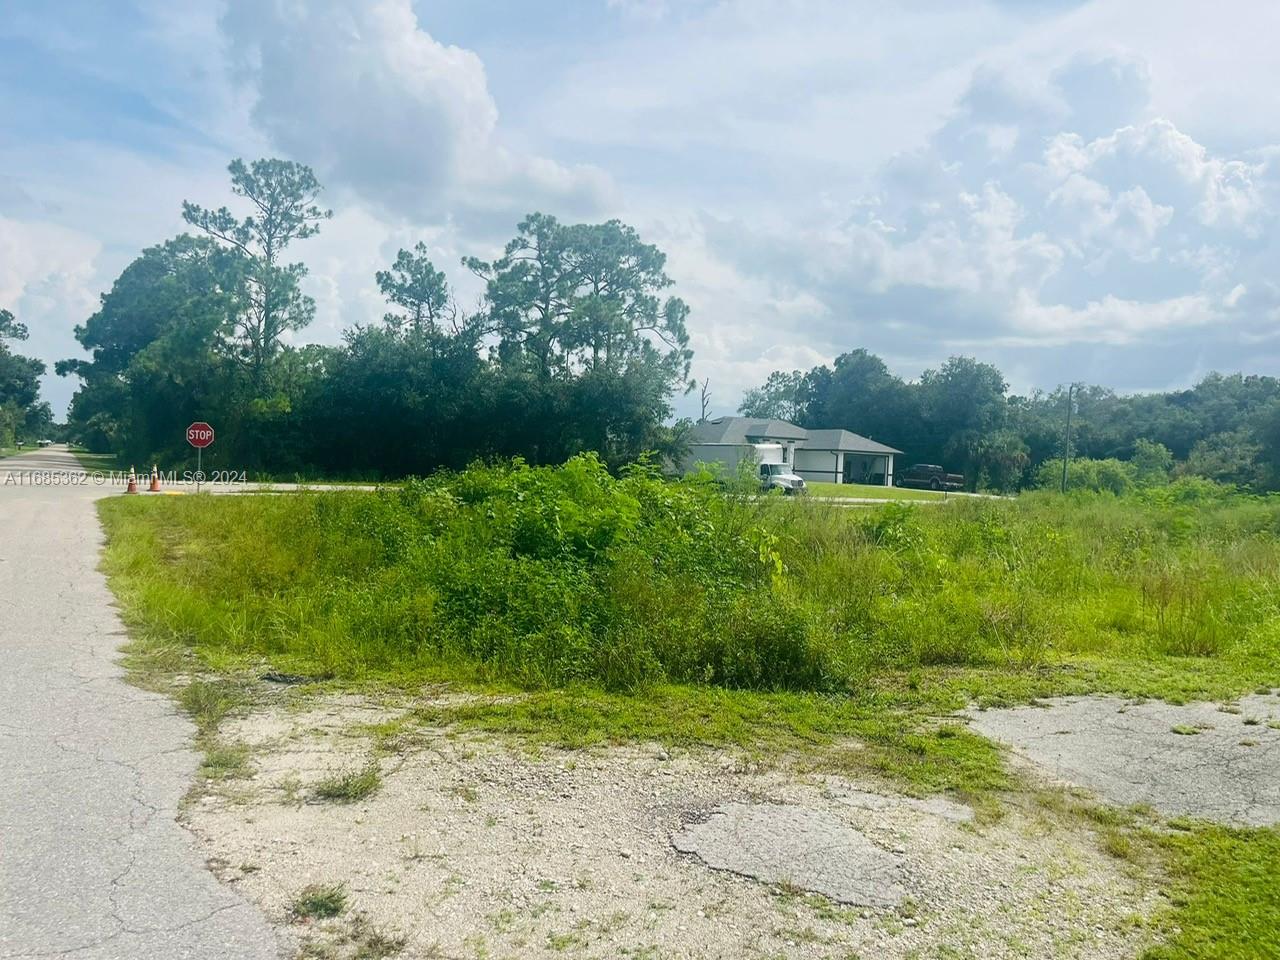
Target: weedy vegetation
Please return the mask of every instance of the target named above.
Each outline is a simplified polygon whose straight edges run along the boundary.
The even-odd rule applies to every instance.
[[[338,916],[346,909],[348,896],[344,885],[339,883],[329,884],[310,885],[302,889],[290,906],[290,915],[298,920],[311,919],[324,919]]]
[[[313,799],[324,802],[353,803],[363,800],[373,795],[382,783],[377,764],[371,764],[360,770],[348,772],[323,779],[314,786],[311,792]]]
[[[1058,694],[1108,692],[1137,697],[1230,700],[1255,689],[1280,686],[1280,499],[1245,495],[1193,478],[1125,494],[1031,492],[1011,501],[956,498],[945,504],[888,503],[871,509],[740,495],[702,477],[672,482],[644,462],[615,476],[586,454],[552,469],[515,463],[475,467],[371,493],[335,491],[252,497],[116,498],[100,504],[110,537],[106,566],[136,634],[136,661],[172,664],[175,647],[212,675],[251,668],[405,687],[440,681],[507,694],[421,710],[418,720],[572,746],[639,739],[821,755],[824,764],[881,775],[916,793],[948,790],[981,802],[1014,785],[997,747],[943,717],[967,705],[1005,705]],[[1277,881],[1249,866],[1274,855],[1275,831],[1227,832],[1198,827],[1155,845],[1176,888],[1167,942],[1153,958],[1250,956],[1230,945],[1280,942]],[[1118,826],[1106,836],[1107,850],[1122,860],[1134,855],[1138,827]],[[215,689],[186,693],[192,715],[216,717],[226,707]],[[1248,942],[1223,924],[1249,910]],[[329,799],[359,799],[344,782]],[[1240,855],[1215,866],[1224,845]]]
[[[947,667],[1033,676],[1042,671],[1088,674],[1090,687],[1174,697],[1239,694],[1280,679],[1273,651],[1280,636],[1280,501],[1172,487],[1141,497],[1025,495],[1015,501],[957,500],[944,508],[892,503],[870,510],[727,495],[711,482],[670,482],[643,464],[616,478],[588,454],[559,467],[481,466],[374,493],[335,491],[280,496],[109,500],[101,506],[112,537],[108,564],[144,637],[180,641],[214,667],[265,658],[283,671],[341,678],[448,679],[512,683],[531,690],[582,684],[627,693],[663,684],[742,690],[856,694],[891,674]]]

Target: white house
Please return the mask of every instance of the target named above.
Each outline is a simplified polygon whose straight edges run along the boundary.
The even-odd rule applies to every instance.
[[[765,445],[781,447],[781,462],[791,464],[797,474],[807,481],[893,485],[894,457],[902,451],[842,429],[807,430],[784,420],[738,417],[720,417],[694,425],[686,469],[699,462],[723,464],[732,468],[745,456],[753,456]]]
[[[896,449],[843,429],[817,429],[807,431],[807,436],[796,452],[795,467],[798,474],[807,481],[893,485],[894,457],[902,452]]]
[[[699,422],[693,427],[691,444],[692,462],[735,462],[753,447],[776,444],[781,447],[781,463],[793,463],[797,446],[807,437],[807,432],[802,428],[782,420],[738,417],[722,417]]]

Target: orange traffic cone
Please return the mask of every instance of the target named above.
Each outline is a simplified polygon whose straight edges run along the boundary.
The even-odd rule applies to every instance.
[[[157,467],[154,463],[149,485],[148,492],[161,492],[160,479]]]
[[[131,467],[126,490],[126,494],[138,494],[137,478],[133,467]]]

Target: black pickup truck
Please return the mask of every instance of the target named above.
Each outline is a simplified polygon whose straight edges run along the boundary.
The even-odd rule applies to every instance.
[[[939,490],[963,490],[964,478],[961,474],[947,473],[940,465],[930,464],[916,464],[895,474],[894,481],[895,486]]]

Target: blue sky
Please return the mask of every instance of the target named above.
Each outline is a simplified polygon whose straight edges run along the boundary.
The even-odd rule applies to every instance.
[[[214,205],[228,199],[225,166],[232,157],[286,156],[314,165],[336,215],[319,237],[297,246],[319,314],[302,338],[335,343],[343,327],[381,315],[373,276],[400,248],[423,239],[467,303],[479,293],[457,261],[494,252],[524,213],[540,209],[567,219],[622,217],[667,252],[677,292],[690,302],[696,376],[710,378],[717,410],[727,411],[772,369],[806,368],[854,347],[871,348],[907,377],[960,352],[997,363],[1018,391],[1082,379],[1132,391],[1186,386],[1210,370],[1280,373],[1280,57],[1280,6],[1270,2],[931,0],[902,4],[809,0],[583,0],[544,2],[365,0],[8,2],[0,28],[0,300],[32,328],[31,350],[49,361],[78,354],[72,331],[137,252],[180,231],[183,198]],[[75,384],[50,377],[45,390],[60,415]]]

